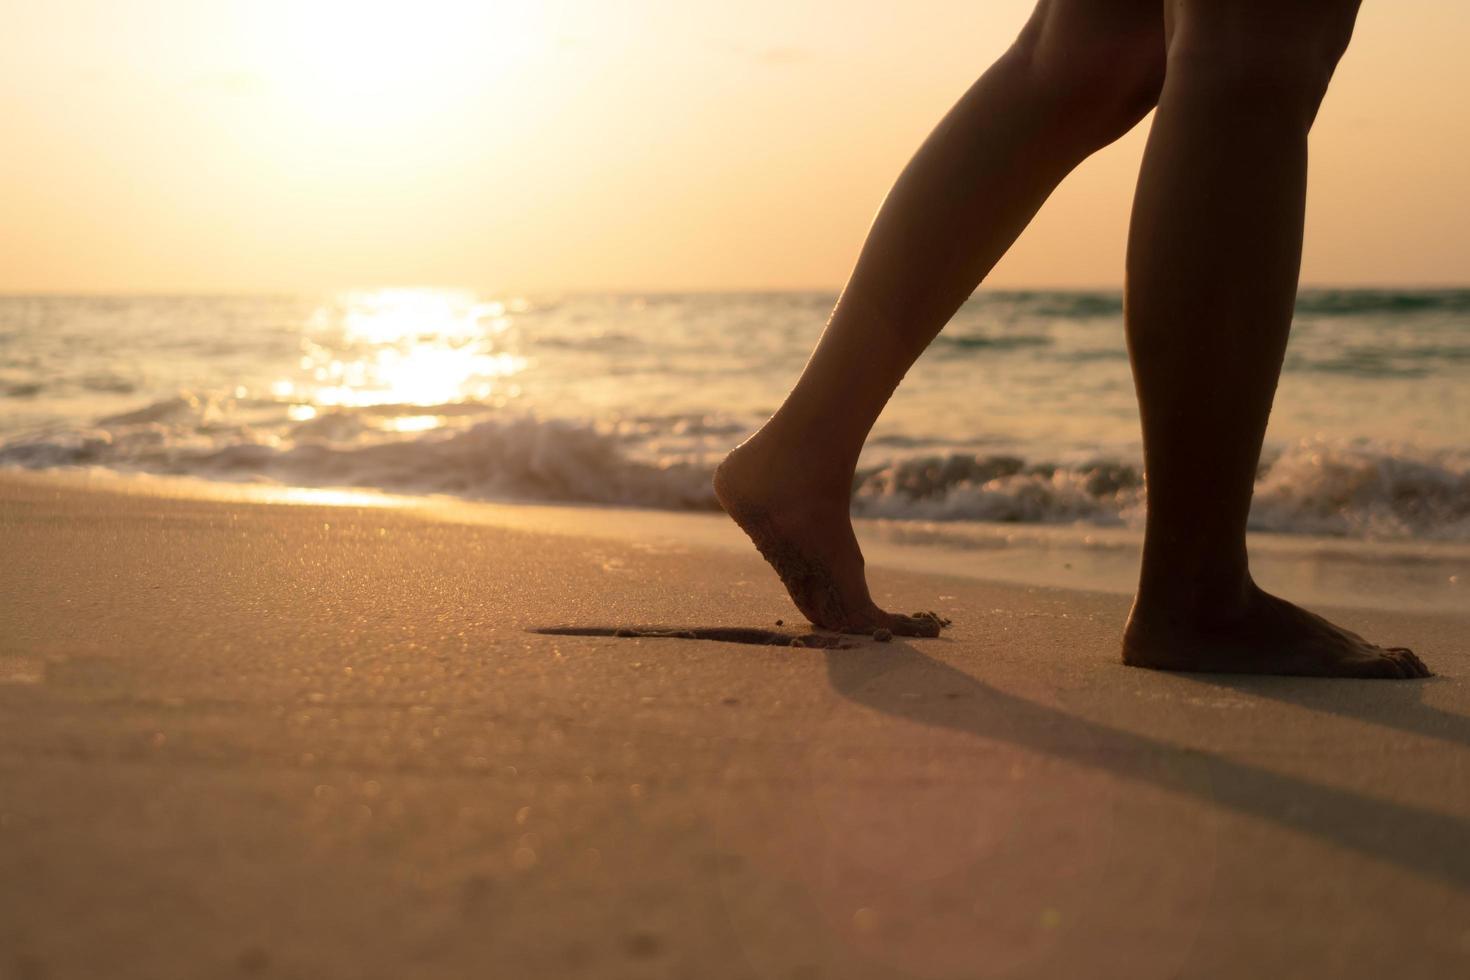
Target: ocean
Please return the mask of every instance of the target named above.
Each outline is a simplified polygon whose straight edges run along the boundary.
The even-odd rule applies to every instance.
[[[670,511],[714,511],[709,475],[714,464],[774,410],[798,374],[836,298],[830,293],[495,295],[439,290],[375,290],[330,296],[242,297],[0,296],[0,468],[88,468],[310,487],[347,487],[478,499],[623,505]],[[911,373],[872,434],[854,489],[855,514],[914,526],[988,524],[1137,528],[1144,508],[1137,413],[1124,345],[1121,295],[1112,291],[983,291],[967,303]],[[1470,290],[1308,290],[1301,294],[1250,521],[1257,531],[1373,541],[1470,543]]]

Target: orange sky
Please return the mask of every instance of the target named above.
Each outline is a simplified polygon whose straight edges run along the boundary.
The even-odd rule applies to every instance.
[[[379,284],[452,285],[488,290],[838,287],[844,280],[870,216],[898,170],[935,120],[1013,36],[1031,6],[1022,0],[897,2],[872,0],[539,0],[254,0],[50,0],[11,6],[0,45],[0,109],[9,142],[0,164],[0,291],[296,291]],[[1462,283],[1470,266],[1470,115],[1463,107],[1470,71],[1461,49],[1470,32],[1470,7],[1452,0],[1365,4],[1357,36],[1315,130],[1305,281],[1320,283]],[[995,285],[1118,285],[1130,195],[1145,126],[1074,173],[989,281]]]

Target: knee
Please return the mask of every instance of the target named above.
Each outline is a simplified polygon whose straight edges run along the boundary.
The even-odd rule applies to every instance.
[[[1166,53],[1162,22],[1159,16],[1098,18],[1077,15],[1077,7],[1096,8],[1096,4],[1055,3],[1043,4],[1010,51],[1051,115],[1100,146],[1119,138],[1156,106],[1165,75]],[[1118,4],[1119,11],[1134,5]]]
[[[1350,41],[1359,0],[1307,0],[1287,4],[1249,0],[1223,0],[1208,4],[1184,4],[1168,48],[1168,75],[1172,84],[1177,81],[1197,91],[1202,89],[1218,100],[1251,112],[1265,108],[1283,112],[1299,111],[1309,123],[1321,103],[1337,65]]]

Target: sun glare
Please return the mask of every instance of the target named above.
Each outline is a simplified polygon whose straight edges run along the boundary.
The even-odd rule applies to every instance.
[[[482,91],[544,48],[547,28],[543,5],[533,0],[416,0],[306,0],[282,8],[275,16],[257,21],[267,27],[263,39],[268,75],[294,107],[321,123],[383,125],[408,120],[427,120]]]
[[[471,294],[445,290],[390,289],[347,294],[320,309],[307,328],[300,365],[307,379],[300,383],[284,381],[274,393],[281,398],[306,398],[316,407],[439,406],[463,400],[487,401],[510,390],[510,380],[526,366],[525,359],[504,348],[503,341],[516,305],[495,301],[481,301]],[[386,429],[401,432],[424,431],[439,425],[441,418],[423,413],[411,413],[383,424]]]

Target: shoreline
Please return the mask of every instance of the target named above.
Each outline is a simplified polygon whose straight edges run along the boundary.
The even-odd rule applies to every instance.
[[[400,494],[368,488],[299,487],[265,482],[241,482],[95,469],[0,469],[0,482],[170,499],[388,509],[439,522],[524,529],[563,536],[584,536],[663,547],[692,546],[741,555],[752,554],[750,543],[723,514],[584,503],[476,500],[440,495]],[[940,574],[977,581],[1132,596],[1143,537],[1139,529],[1088,525],[924,521],[860,518],[853,522],[870,568]],[[1253,531],[1249,536],[1253,572],[1263,587],[1310,606],[1455,615],[1470,607],[1470,543],[1417,540],[1369,540]]]

